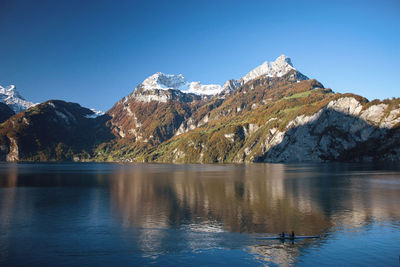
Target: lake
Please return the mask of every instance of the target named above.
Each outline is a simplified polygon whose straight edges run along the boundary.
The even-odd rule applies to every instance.
[[[400,266],[400,167],[369,164],[292,164],[203,165],[69,163],[39,164],[14,164],[2,163],[0,167],[0,265],[59,266],[82,265],[111,266],[153,265],[166,266],[207,266],[211,265],[240,266]],[[282,231],[289,232],[293,231],[298,235],[317,235],[321,238],[291,241],[271,240],[262,238],[274,236]]]

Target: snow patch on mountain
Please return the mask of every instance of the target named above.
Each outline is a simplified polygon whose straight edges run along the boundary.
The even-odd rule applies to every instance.
[[[84,115],[85,118],[93,119],[103,115],[105,114],[105,112],[97,110],[93,108],[90,109],[90,110],[92,113]],[[61,112],[56,109],[59,109],[59,108],[53,101],[49,101],[48,100],[47,105],[55,109],[56,114],[60,116],[60,117],[64,117],[60,113]],[[65,109],[62,108],[61,109],[63,109],[63,112],[66,112]],[[72,116],[74,115],[70,114],[71,117],[74,117]]]
[[[27,101],[22,97],[16,89],[15,85],[9,85],[11,86],[4,87],[0,86],[0,102],[7,104],[15,113],[18,113],[27,109],[37,104]]]
[[[105,114],[103,111],[101,111],[91,108],[93,109],[89,109],[93,112],[93,114],[87,115],[84,117],[92,119],[96,118]]]

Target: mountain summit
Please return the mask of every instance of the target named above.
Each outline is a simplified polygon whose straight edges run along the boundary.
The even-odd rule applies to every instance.
[[[287,74],[291,71],[293,71],[297,72],[296,68],[294,68],[290,58],[282,54],[282,55],[278,57],[275,61],[270,62],[270,63],[266,61],[261,65],[252,70],[244,76],[239,80],[243,84],[260,76],[275,77],[281,77]],[[302,75],[300,80],[304,80],[308,79],[306,76]]]
[[[1,102],[7,105],[16,113],[18,113],[31,107],[35,105],[34,103],[25,100],[19,93],[16,89],[15,85],[11,85],[4,88],[4,87],[0,86],[0,102]]]

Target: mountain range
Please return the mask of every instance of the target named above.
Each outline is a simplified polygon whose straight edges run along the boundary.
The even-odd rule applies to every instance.
[[[282,55],[274,61],[263,63],[241,78],[228,80],[222,85],[206,84],[196,81],[188,82],[182,74],[175,75],[157,72],[146,79],[105,113],[82,107],[78,104],[57,100],[50,100],[40,104],[34,104],[23,99],[13,86],[0,89],[0,161],[95,161],[191,163],[262,162],[307,162],[400,161],[400,98],[369,101],[364,97],[349,93],[345,94],[336,93],[314,79],[310,79],[295,68],[290,58]]]

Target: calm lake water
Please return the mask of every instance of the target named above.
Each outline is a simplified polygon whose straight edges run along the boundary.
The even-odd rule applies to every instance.
[[[400,266],[400,168],[396,166],[382,166],[347,164],[292,165],[284,164],[214,165],[109,164],[84,163],[65,164],[0,164],[0,265],[58,266],[65,265],[128,266],[137,265],[184,266],[211,265],[234,266],[238,265],[257,266]],[[264,240],[259,237],[272,236],[282,231],[293,231],[300,235],[320,235],[322,238],[296,241]]]

